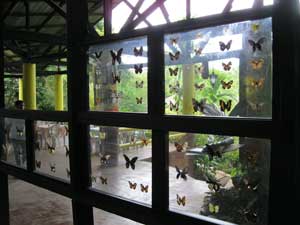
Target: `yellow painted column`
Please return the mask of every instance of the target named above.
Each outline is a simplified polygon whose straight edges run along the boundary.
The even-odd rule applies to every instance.
[[[190,115],[194,114],[193,113],[193,109],[192,98],[194,98],[194,89],[195,91],[194,82],[195,78],[194,69],[193,65],[183,65],[183,88],[183,114]]]
[[[35,110],[36,108],[36,64],[24,63],[23,66],[23,97],[25,109],[30,110]]]
[[[19,96],[18,100],[23,100],[23,78],[20,78],[18,79],[19,83]]]
[[[55,110],[59,111],[63,111],[64,109],[64,103],[63,86],[63,75],[56,75],[55,78]]]

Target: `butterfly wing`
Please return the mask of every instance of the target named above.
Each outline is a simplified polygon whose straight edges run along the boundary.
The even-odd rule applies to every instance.
[[[225,102],[222,100],[219,101],[221,111],[223,111],[224,113],[225,109]]]
[[[221,41],[219,42],[220,50],[223,51],[224,51],[226,47],[225,43]]]
[[[135,170],[135,164],[138,158],[139,157],[133,157],[129,162],[130,165],[133,170]]]
[[[123,48],[119,49],[117,52],[116,59],[119,64],[121,64],[121,60],[122,62],[121,57],[123,50]]]
[[[181,174],[181,170],[176,166],[175,166],[177,174],[176,177],[178,180]]]
[[[130,162],[130,160],[128,156],[124,154],[123,155],[126,162],[126,168],[129,168]]]

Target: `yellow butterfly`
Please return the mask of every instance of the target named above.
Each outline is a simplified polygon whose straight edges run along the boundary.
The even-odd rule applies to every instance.
[[[260,28],[260,24],[255,24],[255,23],[251,25],[251,28],[253,32],[257,32]]]
[[[252,67],[252,69],[257,70],[261,69],[264,63],[264,60],[262,59],[253,59],[255,60],[251,60],[250,63]]]
[[[219,211],[219,205],[214,205],[211,203],[209,203],[209,212],[212,213],[218,213]]]

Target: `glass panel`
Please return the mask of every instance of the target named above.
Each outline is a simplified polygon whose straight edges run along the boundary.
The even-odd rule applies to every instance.
[[[211,116],[272,117],[272,51],[271,18],[260,20],[243,22],[202,29],[181,33],[165,35],[165,78],[166,104],[165,113],[178,115]]]
[[[141,224],[126,218],[110,213],[96,208],[93,208],[94,216],[94,224],[97,225],[141,225]]]
[[[36,160],[35,165],[36,171],[57,177],[69,180],[70,178],[69,155],[69,143],[68,124],[63,122],[57,123],[59,122],[41,121],[36,121],[35,126],[35,158]]]
[[[92,187],[111,194],[148,204],[151,204],[152,165],[151,162],[152,151],[151,142],[151,130],[142,130],[131,128],[125,128],[96,126],[90,125],[90,150],[91,154],[92,176],[91,174]]]
[[[4,80],[4,84],[5,102],[5,108],[10,109],[16,109],[15,104],[16,101],[20,99],[19,86],[20,79],[16,78],[5,78]]]
[[[25,120],[12,118],[4,118],[6,119],[1,118],[0,120],[1,136],[1,160],[5,161],[14,165],[24,168],[26,168],[26,141],[25,124]]]
[[[147,112],[147,60],[147,38],[139,38],[137,39],[125,40],[116,43],[97,45],[90,48],[89,53],[90,56],[89,61],[89,94],[90,110],[97,111],[122,112]]]
[[[270,140],[241,137],[233,137],[202,134],[182,133],[171,132],[169,135],[169,161],[170,209],[178,212],[206,216],[222,220],[239,224],[268,224],[267,218],[268,212],[268,201],[270,166]]]
[[[57,194],[48,191],[35,186],[12,177],[9,177],[9,189],[10,223],[12,225],[42,225],[73,225],[72,212],[71,201],[67,198]]]

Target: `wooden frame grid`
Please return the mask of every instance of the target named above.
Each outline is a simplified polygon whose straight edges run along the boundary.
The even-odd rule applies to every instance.
[[[168,131],[177,131],[253,137],[270,139],[272,147],[271,162],[269,217],[269,224],[292,224],[297,215],[296,210],[286,207],[291,199],[295,198],[289,188],[299,183],[299,174],[295,168],[299,168],[298,154],[299,141],[296,136],[299,128],[299,67],[296,62],[299,58],[299,31],[293,32],[299,21],[298,0],[278,0],[274,6],[255,10],[244,10],[223,15],[215,15],[197,19],[192,19],[130,32],[117,34],[111,34],[111,0],[104,0],[106,36],[87,41],[87,23],[88,17],[87,0],[66,0],[68,36],[67,40],[68,56],[68,112],[17,111],[4,109],[3,35],[0,29],[0,117],[24,118],[26,125],[27,171],[0,161],[0,220],[2,225],[9,225],[8,174],[20,179],[65,196],[72,200],[73,220],[75,225],[93,225],[93,206],[144,224],[163,225],[171,224],[175,225],[218,224],[217,220],[201,216],[200,218],[169,211],[169,198]],[[168,116],[164,115],[164,35],[169,33],[230,23],[259,18],[272,17],[273,27],[273,109],[272,119],[242,118],[229,118]],[[89,124],[152,129],[152,188],[152,208],[147,206],[98,191],[90,188],[90,156],[88,151],[83,151],[89,144],[88,128]],[[87,49],[91,44],[106,43],[146,35],[148,40],[148,114],[126,113],[88,112],[88,102]],[[71,179],[70,183],[34,172],[35,165],[33,141],[34,137],[34,129],[33,125],[35,120],[62,121],[69,123],[70,137],[70,159]]]

